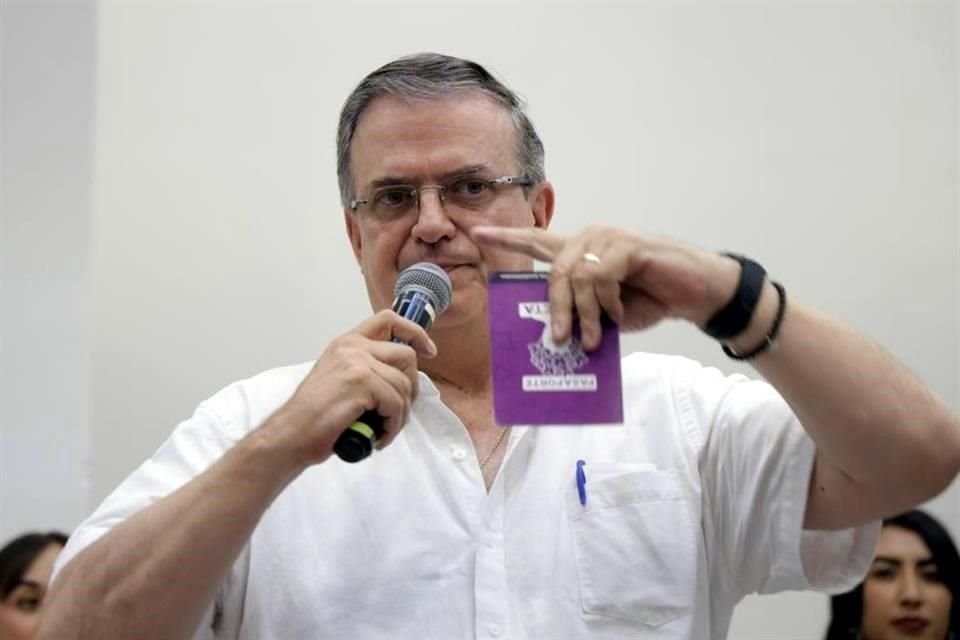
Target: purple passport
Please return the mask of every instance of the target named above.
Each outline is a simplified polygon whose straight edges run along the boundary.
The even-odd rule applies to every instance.
[[[547,272],[499,272],[490,274],[488,291],[495,420],[500,425],[538,425],[622,423],[623,417],[619,338],[619,331],[610,319],[604,316],[602,342],[595,351],[588,353],[581,348],[579,329],[575,322],[573,336],[566,344],[558,345],[553,342],[550,327]]]

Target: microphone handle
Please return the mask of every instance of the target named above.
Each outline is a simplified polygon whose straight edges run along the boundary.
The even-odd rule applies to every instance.
[[[333,448],[337,456],[347,462],[356,462],[371,455],[376,441],[383,433],[384,418],[374,410],[366,410],[338,437]],[[428,330],[432,324],[435,315],[434,306],[429,296],[417,290],[400,293],[395,300],[392,308],[396,313]],[[391,338],[392,342],[405,344],[402,340]]]
[[[347,462],[357,462],[371,455],[375,441],[383,434],[383,417],[373,410],[367,410],[356,419],[347,429],[343,431],[334,444],[334,451],[338,457]]]

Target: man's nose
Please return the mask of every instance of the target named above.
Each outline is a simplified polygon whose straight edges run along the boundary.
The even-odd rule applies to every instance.
[[[452,238],[456,232],[456,227],[446,213],[442,188],[422,188],[419,193],[418,202],[419,209],[417,221],[410,232],[417,239],[425,243],[434,244],[443,239]]]

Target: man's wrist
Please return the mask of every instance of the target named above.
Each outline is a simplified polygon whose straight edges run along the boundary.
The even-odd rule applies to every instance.
[[[272,415],[259,427],[250,433],[242,442],[245,446],[249,455],[262,459],[263,463],[279,476],[287,476],[291,479],[316,462],[311,457],[303,441],[305,429],[288,413],[281,409]]]
[[[736,353],[745,353],[765,341],[770,330],[775,322],[779,305],[779,294],[769,278],[765,278],[757,305],[746,329],[738,335],[723,342]]]
[[[737,264],[737,278],[735,287],[724,300],[724,304],[716,310],[702,328],[706,334],[724,343],[743,334],[749,326],[755,312],[766,277],[766,271],[761,265],[747,257],[727,252],[722,254],[727,260],[728,266],[731,261]]]
[[[690,318],[702,331],[706,332],[706,326],[719,310],[725,307],[736,292],[741,271],[741,266],[737,261],[723,254],[715,253],[706,253],[706,259],[707,285],[706,294],[701,305]]]

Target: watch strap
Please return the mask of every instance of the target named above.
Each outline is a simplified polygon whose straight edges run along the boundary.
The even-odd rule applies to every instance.
[[[754,313],[762,291],[766,273],[765,269],[754,261],[741,255],[730,253],[724,253],[724,255],[737,260],[741,266],[741,272],[738,284],[734,294],[729,302],[712,316],[704,328],[705,333],[718,340],[728,340],[735,337],[746,330]]]

